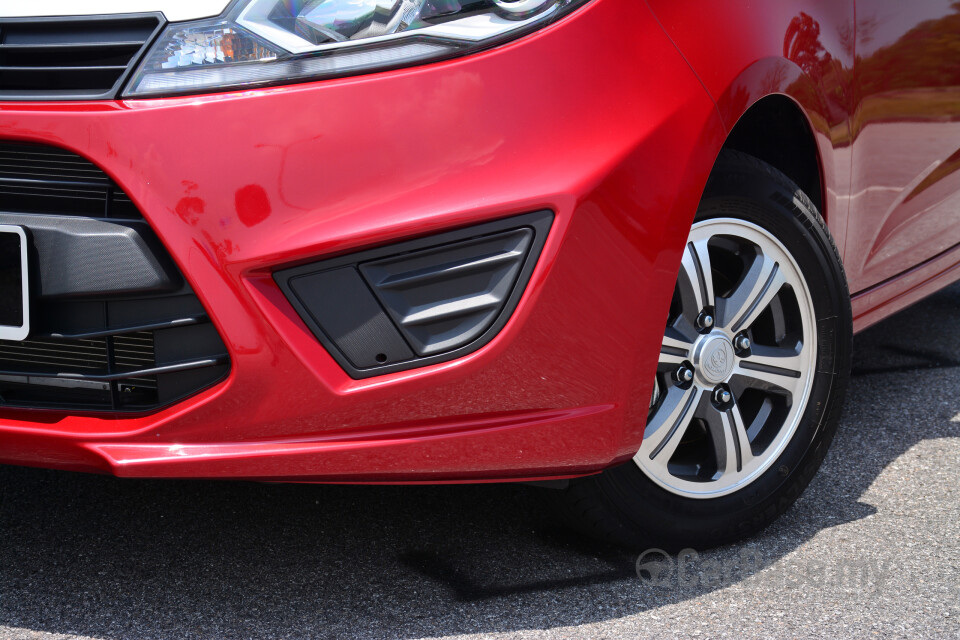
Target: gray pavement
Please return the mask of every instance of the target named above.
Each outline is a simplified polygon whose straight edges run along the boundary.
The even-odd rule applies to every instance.
[[[960,286],[955,286],[858,335],[854,375],[841,429],[822,470],[796,505],[769,529],[740,545],[670,557],[652,552],[643,557],[638,578],[637,557],[575,536],[552,523],[542,489],[505,485],[429,487],[334,487],[186,481],[139,481],[0,466],[0,638],[408,638],[431,637],[608,638],[620,637],[781,638],[867,637],[960,638]]]

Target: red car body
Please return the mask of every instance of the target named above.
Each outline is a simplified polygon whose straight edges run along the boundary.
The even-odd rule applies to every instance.
[[[948,28],[960,19],[950,2],[930,2],[908,9],[893,1],[755,3],[593,0],[562,20],[506,45],[474,55],[402,70],[278,87],[176,98],[0,104],[0,138],[62,147],[96,163],[132,198],[198,294],[228,348],[232,366],[225,381],[160,411],[135,415],[6,408],[0,410],[0,462],[137,477],[203,477],[342,482],[485,481],[560,478],[593,473],[630,458],[640,447],[664,323],[685,239],[714,160],[736,124],[766,99],[790,100],[804,116],[815,148],[820,207],[845,261],[857,331],[960,277],[960,226],[956,222],[958,125],[956,65],[922,37],[925,29]],[[554,223],[520,303],[500,333],[481,349],[456,360],[358,380],[350,377],[307,328],[271,276],[279,269],[543,208],[554,211]]]

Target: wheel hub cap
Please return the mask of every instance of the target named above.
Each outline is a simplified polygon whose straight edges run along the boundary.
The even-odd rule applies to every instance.
[[[695,369],[700,379],[706,384],[717,384],[727,381],[734,370],[735,352],[731,341],[723,335],[708,335],[700,340],[695,350],[694,361]]]

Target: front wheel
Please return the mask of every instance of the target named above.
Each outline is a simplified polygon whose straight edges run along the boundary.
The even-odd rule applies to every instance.
[[[790,506],[816,473],[837,427],[849,366],[852,327],[849,296],[840,260],[825,224],[808,197],[782,173],[756,158],[734,151],[723,151],[713,171],[686,244],[664,334],[643,444],[631,462],[570,484],[565,496],[580,526],[601,537],[633,546],[706,547],[730,542],[758,531]]]

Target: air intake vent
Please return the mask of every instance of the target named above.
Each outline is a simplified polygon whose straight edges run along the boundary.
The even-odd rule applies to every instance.
[[[127,14],[115,16],[92,16],[37,18],[0,18],[0,100],[103,99],[116,96],[129,71],[161,27],[162,19],[159,14]]]
[[[416,353],[423,356],[444,352],[463,346],[479,336],[494,321],[512,290],[534,237],[533,229],[528,227],[360,265],[361,272]]]
[[[462,356],[484,345],[503,327],[519,300],[543,246],[552,220],[552,212],[539,212],[278,272],[274,276],[305,322],[350,375],[358,378],[417,367]]]
[[[130,200],[100,168],[84,158],[63,149],[28,143],[0,141],[0,210],[30,213],[48,213],[58,215],[141,220],[142,216]]]
[[[0,341],[0,387],[8,404],[49,407],[68,406],[83,397],[88,408],[93,400],[95,405],[112,408],[148,406],[157,399],[157,375],[142,375],[138,372],[155,368],[154,337],[152,332],[138,332],[133,334],[82,339],[38,338],[21,341]]]
[[[31,334],[24,341],[0,341],[0,405],[50,409],[112,411],[149,411],[165,406],[221,380],[229,371],[229,359],[224,345],[201,304],[135,206],[104,172],[88,161],[65,150],[31,144],[0,142],[0,224],[13,224],[28,229],[33,254],[31,320]]]

